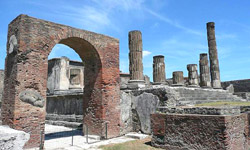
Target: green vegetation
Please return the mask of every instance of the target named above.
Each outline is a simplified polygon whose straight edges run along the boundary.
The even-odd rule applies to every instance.
[[[234,101],[216,101],[218,102],[213,102],[198,104],[194,106],[250,106],[250,102],[246,102]]]
[[[162,149],[152,147],[150,144],[151,140],[151,138],[145,138],[147,139],[139,140],[129,141],[124,143],[116,144],[111,144],[98,147],[103,150],[160,150]]]

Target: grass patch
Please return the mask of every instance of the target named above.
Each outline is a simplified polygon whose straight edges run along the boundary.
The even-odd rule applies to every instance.
[[[163,150],[161,149],[152,147],[151,144],[151,138],[146,138],[142,140],[138,140],[130,141],[126,142],[117,144],[111,144],[98,147],[103,150]]]
[[[217,102],[211,102],[207,103],[197,104],[194,106],[250,106],[250,102],[246,102],[234,101],[219,101]]]

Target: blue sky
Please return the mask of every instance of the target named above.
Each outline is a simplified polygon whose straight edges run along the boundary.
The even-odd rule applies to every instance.
[[[0,26],[0,69],[4,69],[4,60],[6,56],[7,26],[14,18],[20,14],[26,14],[30,16],[46,20],[100,33],[120,39],[120,70],[124,72],[128,72],[128,32],[132,30],[141,30],[142,34],[144,55],[143,60],[144,70],[144,74],[150,76],[152,81],[152,68],[153,56],[158,55],[165,55],[166,73],[167,78],[172,77],[172,71],[183,71],[185,76],[187,76],[186,64],[198,64],[199,60],[199,54],[208,52],[206,32],[206,23],[211,21],[215,22],[217,44],[222,81],[242,79],[250,78],[250,0],[244,0],[239,1],[231,0],[137,0],[48,0],[0,0],[0,17],[1,21]],[[77,54],[72,50],[63,45],[58,44],[53,49],[49,58],[65,55],[71,59],[80,60]]]

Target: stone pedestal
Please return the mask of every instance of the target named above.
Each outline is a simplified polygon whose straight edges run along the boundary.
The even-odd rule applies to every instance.
[[[200,59],[199,63],[200,71],[200,86],[204,88],[210,88],[211,86],[210,74],[209,69],[208,61],[208,57],[206,53],[202,53],[201,55],[200,53]]]
[[[195,64],[189,64],[187,65],[188,75],[188,82],[189,86],[195,87],[199,86],[198,75],[197,69],[197,65]]]
[[[166,83],[165,67],[164,58],[164,56],[160,55],[156,56],[154,56],[153,59],[153,78],[154,84],[162,84]]]
[[[128,81],[128,86],[127,84],[128,89],[135,89],[142,88],[146,87],[145,81],[143,80],[132,80]]]
[[[177,71],[173,72],[172,76],[173,74],[173,82],[172,86],[184,86],[183,72],[181,71]]]
[[[209,51],[210,66],[211,80],[213,89],[214,88],[221,88],[220,73],[219,66],[218,55],[216,43],[215,32],[215,23],[213,22],[208,22],[207,25],[207,35]]]

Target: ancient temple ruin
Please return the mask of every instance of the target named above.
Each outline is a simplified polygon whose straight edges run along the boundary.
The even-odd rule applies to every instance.
[[[171,79],[167,80],[164,60],[166,56],[158,55],[153,58],[153,83],[143,73],[142,53],[143,49],[142,33],[138,30],[130,31],[128,35],[129,53],[129,73],[121,73],[119,69],[119,41],[115,38],[30,17],[26,15],[20,15],[9,24],[7,55],[5,67],[4,90],[1,111],[3,124],[19,130],[31,133],[31,138],[24,147],[29,148],[38,147],[44,143],[44,137],[39,133],[44,131],[45,115],[47,110],[47,123],[54,123],[53,116],[75,114],[81,121],[78,125],[87,125],[91,134],[97,135],[103,138],[107,133],[107,138],[117,137],[133,131],[152,134],[152,146],[168,149],[210,149],[247,150],[250,136],[248,131],[249,125],[249,106],[209,106],[201,107],[200,104],[222,101],[227,102],[244,102],[248,100],[233,94],[227,83],[221,83],[220,79],[219,60],[216,44],[214,22],[207,23],[208,54],[202,53],[196,64],[187,64],[187,70],[174,71]],[[84,61],[84,65],[80,62],[72,61],[65,57],[48,60],[48,56],[56,43],[64,44],[74,49]],[[60,105],[64,103],[70,103],[76,106],[63,111]],[[183,77],[183,71],[188,71],[188,78]]]

